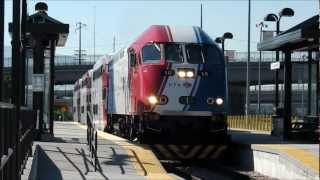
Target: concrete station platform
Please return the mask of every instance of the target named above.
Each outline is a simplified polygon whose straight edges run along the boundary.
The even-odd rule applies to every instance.
[[[124,180],[157,179],[161,180],[178,179],[180,178],[166,172],[159,161],[148,147],[133,144],[124,139],[102,132],[98,132],[98,160],[99,162],[98,169],[95,173],[86,141],[86,127],[72,122],[55,122],[54,127],[54,131],[55,137],[46,142],[35,142],[33,149],[33,156],[29,158],[21,180],[63,180],[93,180],[118,179]]]
[[[309,179],[307,180],[319,179],[319,144],[307,144],[303,142],[289,141],[284,141],[280,138],[274,137],[269,134],[252,131],[238,130],[230,130],[229,132],[231,135],[233,143],[243,147],[243,146],[247,146],[250,150],[250,154],[246,153],[246,157],[242,157],[248,164],[248,158],[251,162],[255,171],[270,177],[282,179]]]

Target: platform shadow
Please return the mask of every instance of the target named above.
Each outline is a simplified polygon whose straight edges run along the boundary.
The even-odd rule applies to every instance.
[[[43,179],[50,180],[63,180],[62,175],[60,170],[50,158],[42,148],[41,148],[38,144],[35,149],[34,158],[32,164],[31,171],[29,175],[29,180],[45,180]]]

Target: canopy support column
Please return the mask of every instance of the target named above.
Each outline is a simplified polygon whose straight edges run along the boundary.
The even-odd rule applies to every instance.
[[[291,128],[292,130],[291,123],[291,117],[292,111],[291,113],[291,108],[292,96],[291,98],[292,90],[292,86],[291,88],[292,82],[292,72],[291,55],[291,51],[287,51],[283,52],[285,53],[284,65],[285,69],[284,89],[285,93],[284,110],[284,121],[283,138],[285,139],[289,139],[291,134]]]
[[[55,74],[54,70],[55,52],[55,48],[56,40],[51,40],[50,45],[50,54],[51,52],[50,59],[50,94],[50,110],[49,128],[50,132],[49,132],[53,137],[54,133],[54,130],[53,132],[54,126],[53,120],[54,122],[54,114],[53,110],[54,104],[54,78]]]

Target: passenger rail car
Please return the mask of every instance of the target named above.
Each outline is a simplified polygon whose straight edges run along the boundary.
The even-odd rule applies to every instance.
[[[87,71],[80,80],[79,82],[80,90],[80,122],[84,124],[87,124],[88,116],[91,116],[91,94],[92,70]]]
[[[98,79],[93,80],[92,88],[95,94],[98,89],[106,92],[106,97],[94,94],[93,104],[107,107],[100,109],[107,114],[103,117],[93,116],[99,121],[104,121],[104,129],[110,132],[115,132],[130,139],[137,137],[143,139],[154,133],[165,139],[183,139],[190,141],[190,137],[196,138],[197,142],[211,140],[224,139],[227,130],[226,115],[226,86],[224,57],[221,50],[205,32],[198,27],[174,27],[155,25],[149,28],[128,47],[120,50],[107,59],[103,74],[107,81],[100,81],[104,86],[94,82]]]
[[[79,81],[81,80],[77,80],[74,85],[73,96],[73,119],[78,121],[79,123],[80,121],[80,88]]]
[[[108,77],[107,73],[108,69],[108,64],[109,58],[108,56],[104,56],[99,60],[95,64],[92,71],[92,85],[91,90],[92,104],[91,102],[92,116],[93,123],[97,129],[105,130],[107,126],[107,91]]]

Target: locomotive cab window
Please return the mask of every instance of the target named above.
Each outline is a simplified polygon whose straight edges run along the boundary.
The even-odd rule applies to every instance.
[[[143,63],[159,63],[161,58],[160,45],[155,43],[154,44],[150,44],[143,47],[142,50],[142,57]]]
[[[105,100],[106,98],[107,92],[106,88],[103,88],[102,93],[102,99]]]
[[[206,63],[209,64],[223,64],[224,62],[223,63],[223,58],[221,58],[222,55],[218,48],[212,45],[207,45],[203,46],[203,53],[205,60]]]
[[[135,67],[137,63],[136,59],[136,55],[134,51],[135,50],[130,50],[129,53],[130,65],[131,67]]]
[[[182,45],[178,44],[165,44],[164,48],[165,53],[165,57],[166,61],[173,63],[182,63],[183,61],[183,50]]]
[[[202,47],[200,45],[194,44],[188,44],[184,47],[186,47],[186,56],[188,63],[195,64],[199,64],[204,63]]]

